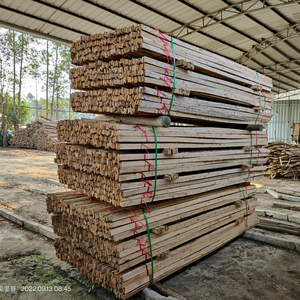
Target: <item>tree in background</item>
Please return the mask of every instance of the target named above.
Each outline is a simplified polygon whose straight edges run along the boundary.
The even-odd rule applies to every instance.
[[[2,78],[4,78],[3,87],[1,91],[1,97],[4,97],[4,94],[8,94],[12,93],[12,109],[10,112],[3,110],[3,114],[7,115],[9,114],[10,121],[12,118],[14,130],[17,131],[21,122],[21,102],[22,84],[24,79],[28,74],[31,58],[32,60],[32,51],[34,48],[30,46],[34,42],[35,38],[29,35],[9,30],[5,30],[0,32],[1,44],[1,59],[3,63],[2,66]]]
[[[13,110],[14,102],[12,97],[7,93],[6,92],[3,96],[3,106],[1,106],[1,108],[0,112],[4,118],[4,121],[7,126],[8,131],[9,130],[13,130],[14,128],[15,116]],[[25,123],[28,119],[29,112],[30,108],[25,98],[20,98],[20,107],[19,105],[20,111],[20,120],[19,118],[20,123]]]
[[[30,66],[34,65],[36,57],[37,57],[38,53],[33,47],[29,47],[35,40],[35,38],[29,35],[26,35],[22,33],[18,37],[17,44],[18,46],[17,51],[18,49],[19,68],[18,89],[18,106],[16,120],[17,131],[20,123],[20,111],[21,97],[22,85],[22,81],[30,72],[32,67]]]
[[[6,29],[0,28],[0,101],[1,123],[0,133],[11,129],[18,130],[20,125],[29,119],[33,120],[41,115],[52,119],[71,118],[79,114],[70,112],[70,101],[69,97],[70,89],[69,79],[70,63],[70,58],[69,47],[52,42],[43,40],[29,35]],[[26,99],[22,98],[22,91],[24,94],[24,85],[27,79],[34,79],[36,83],[36,88],[27,95]],[[38,84],[42,84],[42,89],[46,94],[45,100],[37,97]]]

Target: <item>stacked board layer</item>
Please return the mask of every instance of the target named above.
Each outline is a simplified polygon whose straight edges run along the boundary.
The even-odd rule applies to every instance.
[[[169,199],[186,195],[196,194],[221,187],[253,181],[257,177],[263,176],[264,164],[269,151],[261,147],[268,144],[265,132],[259,131],[251,133],[246,130],[217,128],[211,127],[192,127],[176,126],[168,128],[155,128],[155,135],[152,127],[98,121],[85,119],[72,121],[66,120],[58,122],[58,139],[69,143],[56,144],[57,162],[59,166],[59,180],[70,188],[112,204],[116,206],[129,206]],[[256,145],[255,150],[246,152],[244,147],[251,147],[252,143]],[[174,149],[177,153],[169,155],[164,149]],[[153,199],[154,189],[156,194]],[[154,153],[156,148],[158,153]],[[244,165],[244,170],[240,167]]]
[[[257,224],[255,188],[251,183],[260,179],[263,175],[268,154],[266,132],[246,130],[246,125],[258,128],[261,124],[265,129],[272,115],[264,110],[272,110],[274,97],[271,93],[272,83],[271,79],[225,58],[180,41],[142,24],[119,29],[113,32],[83,37],[71,46],[72,63],[79,66],[69,72],[73,89],[81,90],[71,95],[71,104],[74,111],[88,113],[109,114],[108,121],[103,118],[59,121],[57,125],[58,142],[55,148],[59,180],[75,192],[51,194],[47,197],[48,212],[53,214],[53,225],[55,233],[60,236],[55,242],[57,256],[75,267],[92,281],[115,293],[118,298],[126,299],[148,286],[212,252]],[[169,115],[173,122],[169,128],[139,125],[158,115]],[[120,122],[120,115],[132,115],[130,123]]]
[[[57,123],[45,118],[40,118],[31,123],[27,124],[25,129],[21,129],[15,133],[14,137],[9,142],[11,147],[18,148],[24,148],[35,149],[45,151],[54,151],[54,146],[57,142],[57,136],[56,127]]]
[[[232,187],[208,193],[204,193],[196,197],[187,197],[161,203],[155,206],[148,215],[146,227],[143,209],[118,209],[80,194],[68,193],[49,194],[47,200],[48,212],[53,213],[53,222],[54,232],[61,237],[54,242],[58,257],[74,266],[93,282],[115,293],[118,298],[126,299],[148,286],[151,282],[155,282],[208,254],[233,239],[258,223],[257,215],[254,211],[256,206],[255,187],[240,187]],[[247,202],[247,213],[245,210],[244,195]],[[153,266],[149,258],[153,256]],[[137,233],[133,238],[133,233]]]

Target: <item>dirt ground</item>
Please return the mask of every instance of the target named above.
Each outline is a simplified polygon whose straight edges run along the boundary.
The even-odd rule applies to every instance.
[[[190,300],[259,300],[282,300],[299,299],[300,287],[299,283],[300,279],[300,255],[294,252],[241,238],[238,238],[218,251],[177,273],[170,276],[161,282],[166,286],[180,293]]]
[[[241,238],[238,238],[218,251],[192,265],[165,279],[162,283],[185,296],[190,300],[229,300],[245,299],[249,300],[264,299],[268,300],[285,299],[299,299],[300,287],[300,254],[295,252],[270,246]],[[73,268],[57,259],[53,245],[53,241],[18,226],[6,220],[1,220],[0,225],[0,300],[15,299],[27,300],[50,299],[60,300],[65,299],[98,299],[109,300],[116,299],[114,295],[100,288],[89,290],[92,285],[87,280],[89,288],[79,283],[85,280]],[[0,149],[0,206],[26,218],[51,227],[51,219],[46,210],[45,198],[47,193],[62,191],[67,189],[44,182],[45,178],[57,180],[57,168],[53,161],[55,157],[54,153],[32,150],[10,149]],[[286,187],[288,184],[290,188],[300,191],[299,182],[280,180],[273,180],[266,178],[256,184],[258,188]],[[271,209],[273,198],[266,194],[258,194],[258,209]],[[40,289],[48,287],[48,291],[20,292],[28,286],[35,286]],[[49,291],[50,288],[60,287],[68,289],[69,285],[72,291]],[[2,292],[1,288],[6,286],[15,287],[15,292]],[[142,299],[139,294],[129,300]]]
[[[45,178],[58,180],[57,171],[57,167],[54,163],[55,154],[51,152],[24,149],[0,148],[0,206],[26,218],[26,219],[35,221],[48,226],[52,228],[50,215],[46,211],[45,199],[47,193],[57,192],[67,190],[61,187],[49,184],[44,181]]]
[[[7,220],[2,220],[0,223],[0,300],[67,300],[79,300],[83,299],[90,300],[116,300],[115,295],[101,288],[95,287],[76,270],[56,257],[53,241],[31,231],[25,229]],[[137,300],[141,299],[140,293],[138,295],[128,300]],[[30,287],[34,287],[35,291],[29,291]],[[5,287],[9,287],[9,291],[5,292]],[[13,287],[13,292],[10,287]]]

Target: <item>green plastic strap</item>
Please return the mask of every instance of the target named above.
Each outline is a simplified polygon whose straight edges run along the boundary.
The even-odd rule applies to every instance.
[[[151,284],[153,284],[154,272],[153,260],[153,256],[151,240],[150,231],[147,218],[143,208],[142,208],[144,216],[144,218],[146,223],[148,236],[149,244],[151,259]]]
[[[245,203],[246,211],[246,223],[245,232],[248,226],[248,212],[247,201],[244,193],[241,187],[238,188],[242,191],[240,192],[242,192]]]
[[[174,95],[175,93],[175,89],[176,73],[176,69],[175,54],[173,41],[173,37],[171,36],[172,49],[173,55],[174,72],[173,83],[173,87],[172,96],[169,109],[168,111],[168,115],[169,115],[172,107]]]
[[[252,160],[252,155],[253,157],[252,148],[252,143],[253,145],[252,140],[252,133],[250,130],[251,142],[251,149],[250,158],[250,162],[249,163],[251,168]],[[247,183],[250,175],[250,167],[248,171],[248,176],[246,181]]]
[[[156,192],[157,178],[157,139],[156,132],[154,126],[151,126],[154,134],[155,140],[155,181],[153,195],[151,202],[153,202],[153,201],[155,197]]]

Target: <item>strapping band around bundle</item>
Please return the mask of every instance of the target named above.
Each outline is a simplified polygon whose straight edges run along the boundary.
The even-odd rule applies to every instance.
[[[245,231],[247,230],[248,224],[248,209],[247,200],[243,191],[241,187],[239,187],[240,191],[241,191],[245,202],[246,214],[246,218]]]
[[[151,201],[152,203],[155,197],[156,192],[157,178],[157,139],[156,132],[154,126],[151,126],[154,134],[155,140],[155,181],[154,185],[153,196]]]
[[[173,65],[174,69],[173,74],[174,72],[173,81],[173,88],[171,100],[170,105],[168,112],[167,116],[168,115],[170,114],[173,102],[173,100],[175,92],[175,88],[176,82],[175,84],[176,78],[176,70],[175,53],[173,39],[172,35],[171,38],[171,40],[173,56]]]
[[[143,208],[142,208],[144,216],[145,222],[146,222],[148,237],[149,242],[149,246],[151,258],[151,281],[150,279],[151,284],[153,284],[154,274],[154,273],[153,256],[151,240],[150,231],[147,218],[146,213],[145,213]]]

